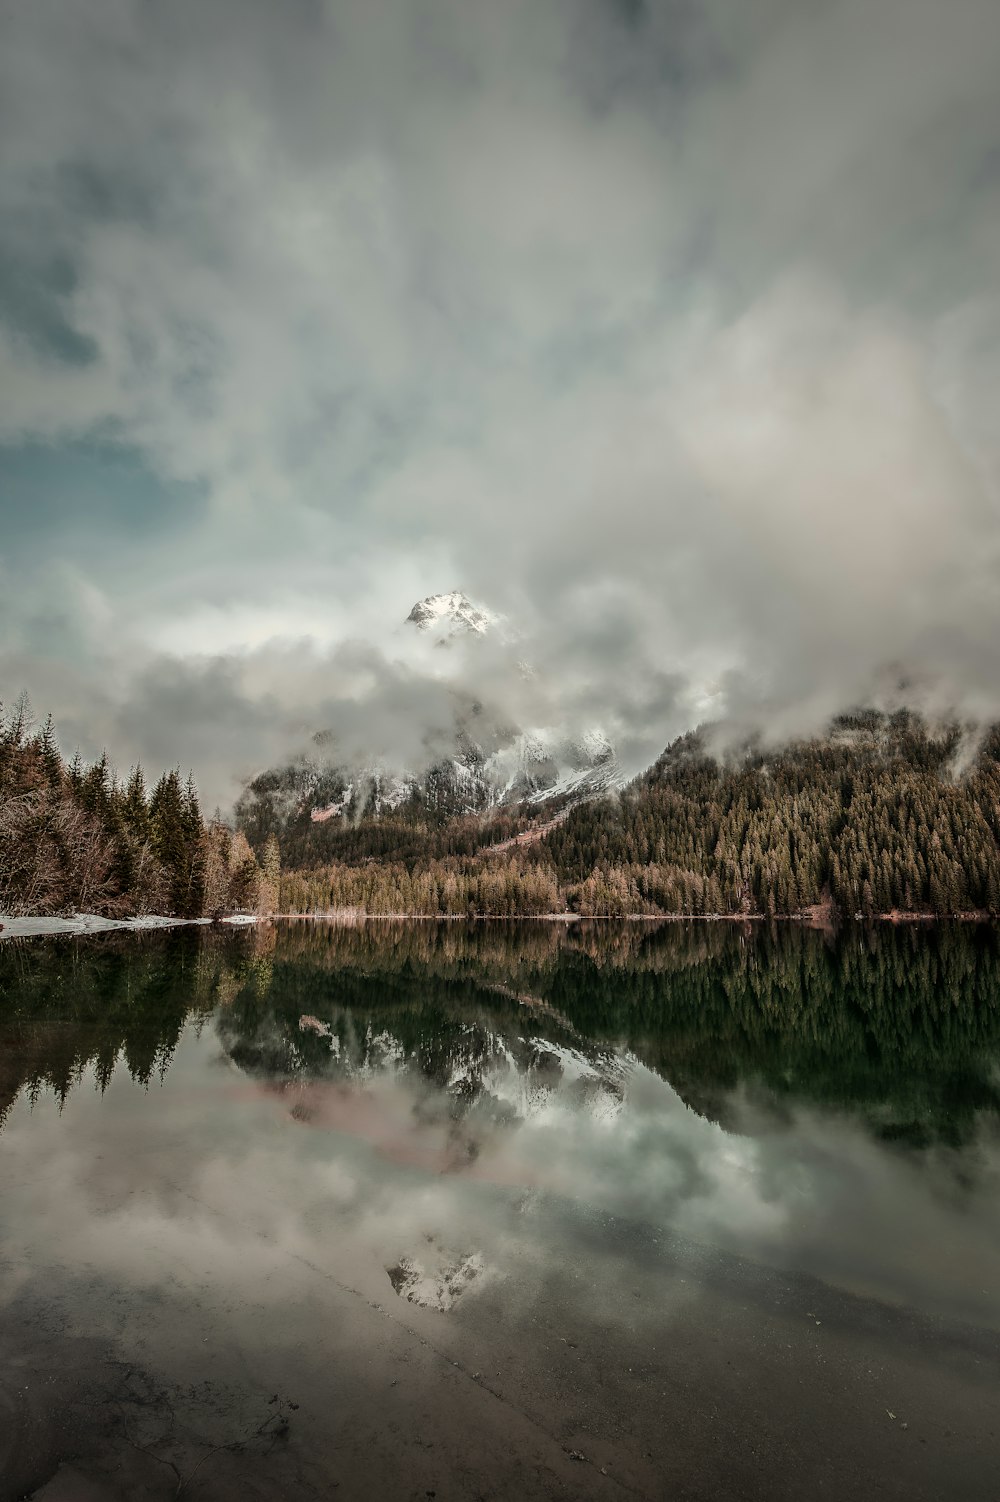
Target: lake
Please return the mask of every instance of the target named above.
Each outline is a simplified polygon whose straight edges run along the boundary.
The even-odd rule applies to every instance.
[[[200,929],[0,942],[0,1499],[94,1502],[112,1498],[703,1499],[997,1498],[1000,1454],[1000,938],[992,926],[849,927],[838,933],[717,923],[373,923],[352,928],[291,921],[249,930]]]

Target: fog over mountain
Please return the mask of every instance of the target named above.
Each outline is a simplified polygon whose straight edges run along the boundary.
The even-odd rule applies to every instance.
[[[290,0],[279,6],[259,0],[34,0],[0,17],[0,696],[26,687],[71,748],[197,769],[207,803],[230,803],[243,778],[294,753],[325,725],[362,752],[414,767],[453,732],[456,696],[471,695],[512,726],[602,727],[628,772],[649,763],[670,737],[709,717],[782,735],[810,729],[847,704],[904,697],[932,710],[985,719],[1000,714],[1000,443],[995,418],[1000,396],[1000,8],[989,0],[511,0]],[[512,629],[429,649],[402,625],[414,601],[458,589]]]

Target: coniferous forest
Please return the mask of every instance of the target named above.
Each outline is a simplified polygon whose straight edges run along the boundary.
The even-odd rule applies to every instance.
[[[389,827],[359,824],[323,833],[327,850],[339,836],[338,858],[285,874],[282,905],[298,912],[350,907],[371,913],[410,912],[511,915],[566,911],[584,916],[675,915],[792,915],[963,914],[1000,912],[1000,735],[995,728],[975,738],[956,725],[933,731],[907,711],[888,716],[872,712],[838,718],[826,736],[770,750],[751,745],[721,756],[711,754],[704,735],[691,734],[674,743],[650,770],[619,793],[563,810],[511,843],[508,817],[478,824],[479,849],[470,851],[469,820],[438,825],[398,810]],[[293,826],[288,844],[301,840],[301,829]]]
[[[269,845],[261,855],[272,870],[271,884],[244,836],[227,828],[220,820],[204,822],[193,777],[183,780],[178,769],[165,772],[150,790],[139,765],[122,781],[105,755],[87,767],[78,755],[67,761],[60,751],[51,717],[36,727],[24,696],[0,721],[0,913],[42,915],[77,911],[116,916],[152,913],[188,917],[275,907],[276,849]]]
[[[797,743],[774,752],[748,750],[725,762],[709,756],[699,735],[684,737],[616,801],[577,809],[544,840],[552,864],[584,912],[651,905],[662,911],[788,914],[823,903],[849,915],[900,912],[958,913],[1000,910],[1000,735],[994,728],[976,744],[954,726],[934,735],[908,712],[889,717],[871,714],[841,718],[824,739]]]
[[[972,735],[958,726],[931,729],[911,713],[862,713],[837,719],[825,736],[770,749],[757,743],[718,755],[700,732],[672,744],[653,767],[621,791],[569,807],[507,808],[484,815],[432,816],[417,798],[387,814],[311,826],[307,805],[281,820],[262,818],[260,799],[242,828],[203,818],[193,778],[170,769],[149,789],[140,766],[120,780],[106,755],[89,765],[61,754],[51,719],[36,726],[24,699],[0,719],[0,911],[15,915],[91,911],[111,915],[159,913],[190,917],[239,911],[448,916],[790,916],[963,915],[1000,913],[1000,731]]]

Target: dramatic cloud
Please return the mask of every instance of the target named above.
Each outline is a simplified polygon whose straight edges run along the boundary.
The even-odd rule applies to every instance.
[[[1000,110],[995,83],[1000,14],[992,0],[756,0],[543,0],[539,3],[174,0],[33,1],[0,22],[0,474],[3,694],[25,687],[87,751],[195,765],[212,803],[315,724],[398,757],[433,748],[453,690],[488,696],[494,715],[605,725],[634,767],[706,712],[762,720],[778,735],[907,679],[932,707],[980,716],[1000,712],[993,648],[1000,633],[997,401],[1000,393]],[[533,683],[500,657],[416,659],[396,628],[416,597],[459,585],[515,622]]]

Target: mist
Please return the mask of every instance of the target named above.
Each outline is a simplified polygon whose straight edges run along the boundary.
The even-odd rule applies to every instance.
[[[497,726],[603,728],[630,772],[648,763],[671,737],[709,718],[783,737],[816,730],[837,710],[906,693],[929,712],[981,723],[1000,714],[994,645],[1000,632],[997,400],[1000,395],[1000,111],[995,86],[1000,14],[987,0],[732,4],[543,0],[541,4],[304,0],[285,5],[37,0],[4,16],[0,54],[0,681],[5,699],[24,687],[84,754],[195,768],[207,803],[229,805],[243,780],[330,728],[343,750],[418,770],[439,754],[467,697]],[[511,639],[423,652],[400,629],[417,598],[454,587],[506,617]]]

